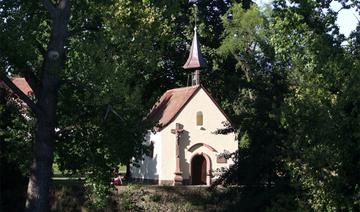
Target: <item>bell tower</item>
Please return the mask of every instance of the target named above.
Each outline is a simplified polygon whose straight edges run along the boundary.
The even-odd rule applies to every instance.
[[[207,66],[206,62],[202,55],[200,47],[200,44],[197,37],[197,34],[196,17],[195,20],[194,34],[189,54],[188,58],[186,62],[182,67],[186,70],[193,70],[193,72],[191,78],[191,84],[192,86],[201,84],[200,83],[200,70],[206,68]],[[196,4],[194,4],[195,6],[195,10],[196,8]]]

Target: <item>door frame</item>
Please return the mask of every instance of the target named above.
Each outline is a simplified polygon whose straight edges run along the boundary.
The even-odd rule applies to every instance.
[[[212,174],[211,169],[212,171],[211,164],[211,160],[209,156],[205,153],[201,152],[202,153],[196,153],[191,156],[190,161],[189,170],[189,174],[190,186],[192,183],[192,161],[195,156],[203,156],[205,158],[206,164],[206,185],[210,186],[211,184],[211,180]]]

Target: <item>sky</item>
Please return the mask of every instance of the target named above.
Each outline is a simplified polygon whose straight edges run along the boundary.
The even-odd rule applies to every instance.
[[[347,38],[350,35],[351,31],[355,30],[357,24],[360,20],[359,12],[356,12],[354,8],[350,9],[344,9],[340,11],[336,22],[340,29],[340,33],[344,34]],[[273,0],[255,0],[255,1],[258,5],[262,6],[266,4],[270,4]],[[333,10],[338,11],[341,7],[341,5],[337,2],[333,2],[332,1],[331,6]]]

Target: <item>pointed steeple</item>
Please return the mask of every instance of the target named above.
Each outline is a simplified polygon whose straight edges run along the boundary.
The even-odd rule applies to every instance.
[[[202,69],[206,67],[207,67],[206,61],[205,60],[202,55],[199,42],[197,38],[196,25],[194,29],[194,34],[191,47],[190,50],[189,56],[186,62],[183,66],[184,69]]]

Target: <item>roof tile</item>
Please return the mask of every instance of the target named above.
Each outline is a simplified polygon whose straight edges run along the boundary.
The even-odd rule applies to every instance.
[[[18,77],[14,77],[13,79],[12,77],[12,81],[24,94],[29,95],[33,92],[31,88],[25,79],[25,78]],[[7,87],[4,82],[0,80],[0,86]]]
[[[150,112],[147,117],[148,120],[152,122],[157,124],[155,128],[158,132],[165,127],[172,122],[172,121],[194,95],[200,88],[200,84],[195,86],[185,87],[173,89],[166,91],[155,104]]]

